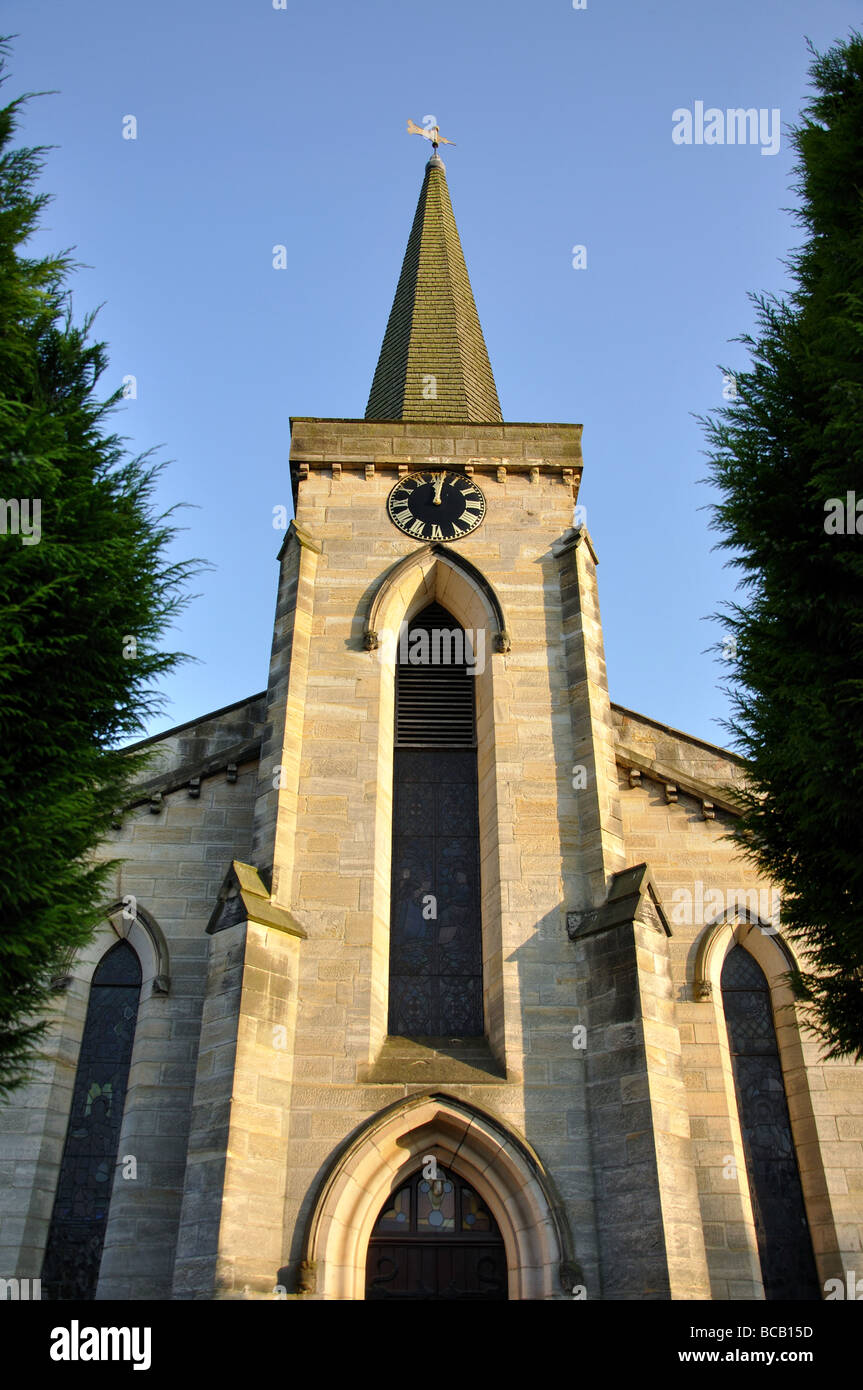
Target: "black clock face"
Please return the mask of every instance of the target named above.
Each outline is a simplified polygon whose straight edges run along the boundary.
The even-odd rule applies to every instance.
[[[461,539],[474,531],[484,519],[486,504],[482,491],[469,477],[453,472],[429,472],[410,474],[399,481],[390,493],[387,506],[390,518],[397,527],[407,535],[421,541],[449,541]]]

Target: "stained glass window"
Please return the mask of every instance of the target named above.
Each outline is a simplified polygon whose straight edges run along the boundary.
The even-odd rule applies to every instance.
[[[417,1186],[416,1219],[416,1227],[419,1232],[429,1230],[437,1234],[455,1230],[455,1201],[454,1184],[449,1177],[441,1176],[437,1181],[422,1179]]]
[[[412,621],[396,674],[397,724],[394,775],[391,905],[389,1034],[413,1037],[467,1037],[483,1035],[482,966],[477,770],[474,730],[474,682],[465,664],[410,665],[413,632],[462,634],[463,630],[443,608],[433,603]],[[466,650],[464,639],[452,650]]]
[[[753,956],[738,944],[728,953],[722,969],[721,985],[754,1218],[766,1300],[797,1300],[820,1299],[820,1292],[810,1239],[779,1054],[768,982]]]
[[[375,1229],[379,1233],[390,1232],[403,1234],[410,1229],[410,1187],[406,1185],[394,1193],[390,1201],[379,1216]]]
[[[43,1297],[57,1299],[91,1299],[95,1297],[113,1181],[141,987],[141,968],[136,954],[126,942],[119,942],[105,955],[94,973],[77,1069],[69,1121],[42,1274]]]
[[[494,1224],[491,1215],[473,1190],[465,1185],[461,1187],[461,1229],[467,1231],[478,1233],[494,1230]]]

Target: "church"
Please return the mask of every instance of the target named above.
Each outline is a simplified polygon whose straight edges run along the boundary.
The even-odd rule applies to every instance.
[[[611,702],[598,598],[596,541],[578,521],[582,425],[504,422],[436,141],[428,160],[364,419],[292,417],[290,461],[295,517],[283,532],[267,689],[146,741],[154,760],[98,852],[120,863],[98,935],[57,975],[53,1026],[32,1081],[4,1110],[1,1146],[3,1271],[41,1284],[41,1298],[109,1300],[817,1300],[859,1268],[863,1219],[863,1070],[847,1060],[828,1061],[800,1020],[784,977],[794,957],[771,889],[729,843],[743,767],[734,754]]]

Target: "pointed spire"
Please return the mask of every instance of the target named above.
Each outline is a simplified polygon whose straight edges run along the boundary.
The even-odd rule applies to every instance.
[[[368,420],[425,420],[459,422],[501,422],[502,414],[448,192],[444,163],[435,152],[426,165],[425,176],[364,418]]]

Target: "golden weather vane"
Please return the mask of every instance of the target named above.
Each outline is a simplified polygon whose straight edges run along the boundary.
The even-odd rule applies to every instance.
[[[408,133],[416,133],[432,141],[433,147],[436,153],[439,144],[454,145],[455,142],[439,135],[439,126],[435,125],[427,127],[422,127],[415,124],[412,120],[408,119],[407,124]]]

